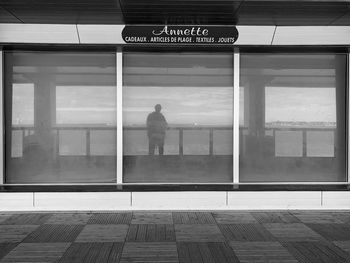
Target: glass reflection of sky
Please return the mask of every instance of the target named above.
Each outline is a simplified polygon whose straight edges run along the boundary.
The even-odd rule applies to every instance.
[[[148,114],[154,110],[154,105],[159,103],[164,107],[162,111],[170,125],[232,125],[233,88],[228,87],[141,87],[129,86],[123,88],[123,117],[124,125],[144,125]],[[266,122],[286,121],[323,122],[336,122],[335,88],[320,88],[266,87]],[[56,124],[89,124],[116,125],[116,100],[115,87],[111,86],[57,86],[56,91]],[[13,124],[22,125],[29,125],[34,123],[34,84],[14,84],[13,93]],[[241,88],[240,97],[240,123],[243,123],[244,88]]]
[[[232,125],[233,87],[143,87],[129,86],[123,88],[123,117],[124,125],[144,125],[148,114],[154,110],[154,105],[158,104],[162,104],[162,111],[167,120],[170,125]]]
[[[266,87],[265,90],[266,101],[265,103],[266,107],[265,120],[267,122],[285,121],[292,122],[336,122],[336,107],[335,88],[327,88],[289,87],[288,88],[282,87]]]

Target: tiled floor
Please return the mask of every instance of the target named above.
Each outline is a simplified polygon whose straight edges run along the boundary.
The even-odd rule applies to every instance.
[[[139,212],[94,213],[0,213],[0,262],[114,262],[187,262],[191,263],[210,262],[222,263],[231,262],[260,263],[264,262],[287,263],[305,262],[326,263],[335,263],[350,262],[350,211],[251,211],[179,212]]]

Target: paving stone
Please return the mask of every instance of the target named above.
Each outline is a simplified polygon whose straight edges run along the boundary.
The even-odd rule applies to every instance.
[[[18,262],[16,263],[25,262],[57,262],[57,260],[61,258],[64,253],[70,245],[70,243],[21,243],[3,258],[1,262],[3,263],[8,262]]]
[[[332,216],[335,218],[339,220],[344,223],[350,224],[350,212],[334,212],[333,211]]]
[[[298,263],[298,261],[289,253],[287,249],[282,246],[279,242],[247,242],[231,241],[229,244],[238,258],[241,263],[260,263],[264,262],[293,263]]]
[[[8,218],[0,223],[0,224],[7,225],[40,225],[46,222],[51,216],[51,214],[45,213],[26,213],[22,214],[16,214],[12,215]]]
[[[89,218],[88,224],[130,224],[131,222],[132,217],[132,213],[99,213],[97,214],[93,214],[90,219]]]
[[[79,243],[75,242],[77,243],[73,243],[58,262],[61,263],[99,263],[97,262],[106,263],[116,263],[120,261],[123,245],[123,243],[100,242],[98,243]]]
[[[342,221],[336,218],[333,214],[329,212],[325,212],[313,211],[312,212],[306,211],[297,211],[291,213],[298,218],[301,222],[306,223],[326,224],[329,223],[342,223]]]
[[[145,213],[134,212],[133,215],[131,222],[131,224],[173,224],[172,213],[149,213],[145,212]]]
[[[86,225],[89,220],[91,216],[91,214],[83,213],[60,213],[58,214],[53,214],[46,222],[46,224],[51,224],[70,225]]]
[[[134,224],[130,225],[130,226],[126,240],[130,242],[168,242],[175,241],[175,236],[174,227],[173,225],[157,224],[151,224],[147,225],[145,224],[141,224],[137,225]]]
[[[257,223],[257,222],[253,216],[248,212],[213,212],[212,214],[214,218],[218,224],[233,224],[252,223]]]
[[[350,241],[334,241],[333,244],[334,244],[346,252],[350,255]]]
[[[143,263],[147,262],[151,263],[162,262],[172,263],[179,262],[178,258],[177,247],[175,242],[162,242],[158,243],[150,242],[145,243],[141,242],[127,242],[124,246],[120,263],[130,263],[135,262],[139,263],[143,262]]]
[[[129,226],[127,225],[86,225],[79,235],[76,239],[76,242],[124,242],[128,231]]]
[[[307,224],[307,226],[328,240],[333,241],[345,241],[349,240],[350,242],[350,225],[346,224]]]
[[[279,212],[253,212],[251,213],[254,218],[260,223],[301,223],[299,219],[293,215],[288,212],[281,211]]]
[[[221,231],[227,240],[240,241],[275,241],[275,239],[271,234],[270,232],[265,229],[262,225],[258,224],[227,224],[223,225],[219,225]]]
[[[3,222],[12,216],[10,215],[0,214],[0,224],[2,224],[2,222]]]
[[[29,234],[35,230],[40,226],[36,225],[0,225],[0,243],[7,242],[20,242]]]
[[[13,249],[19,244],[17,243],[0,243],[0,260],[5,256]]]
[[[179,224],[175,226],[176,241],[201,242],[220,242],[224,241],[224,237],[221,233],[220,230],[217,225],[212,224],[212,225],[207,224],[207,225],[204,224],[196,225]]]
[[[314,241],[323,240],[324,238],[320,235],[305,225],[301,223],[292,223],[288,224],[284,223],[271,223],[262,225],[275,237],[280,241]]]
[[[211,213],[207,212],[174,212],[173,214],[173,218],[174,224],[215,224],[216,222]]]
[[[283,244],[288,250],[299,262],[304,263],[341,263],[350,262],[349,254],[339,248],[331,243],[327,242],[310,242],[304,241],[302,242],[288,242]]]
[[[311,211],[224,211],[216,212],[162,212],[88,213],[0,213],[0,262],[117,262],[210,262],[293,263],[297,262],[334,263],[350,262],[350,227],[348,211],[335,212]],[[22,225],[22,223],[36,223],[33,225]]]
[[[240,262],[237,257],[233,251],[226,243],[222,242],[179,242],[178,247],[179,259],[181,263],[196,263],[194,262],[203,263],[231,263]]]
[[[40,226],[23,240],[23,242],[34,243],[41,243],[54,242],[63,243],[74,242],[74,241],[79,234],[83,228],[83,226],[81,225],[51,225],[45,224]]]

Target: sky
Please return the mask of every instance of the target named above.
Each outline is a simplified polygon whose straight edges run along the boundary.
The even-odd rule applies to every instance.
[[[129,86],[123,88],[123,119],[124,125],[144,125],[148,114],[154,110],[154,105],[159,103],[163,107],[162,112],[170,125],[232,125],[233,92],[232,87],[143,87]],[[284,121],[327,122],[336,122],[335,88],[295,88],[265,87],[266,97],[266,122]],[[116,100],[115,87],[109,86],[57,86],[56,91],[56,124],[89,124],[116,125]],[[15,84],[13,94],[13,124],[34,124],[34,88],[32,84]],[[240,99],[240,118],[243,122],[244,96],[241,88]]]
[[[123,120],[125,125],[135,125],[145,124],[146,119],[148,114],[154,110],[154,105],[158,104],[162,104],[162,112],[169,124],[204,125],[232,125],[233,92],[231,87],[133,87],[129,86],[124,88],[123,107]]]
[[[274,87],[265,87],[266,104],[265,121],[268,122],[284,121],[292,122],[296,121],[301,122],[336,122],[336,107],[335,88],[306,88],[295,87],[297,88],[290,87],[286,88]]]

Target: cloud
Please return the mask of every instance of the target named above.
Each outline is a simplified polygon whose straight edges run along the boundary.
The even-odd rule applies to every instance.
[[[112,112],[116,111],[116,108],[110,108],[92,107],[62,107],[55,110],[59,111],[74,112],[84,112],[88,111],[97,112]]]

